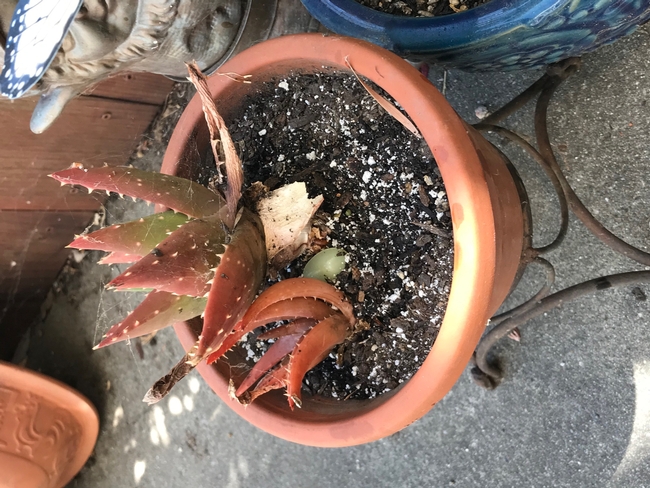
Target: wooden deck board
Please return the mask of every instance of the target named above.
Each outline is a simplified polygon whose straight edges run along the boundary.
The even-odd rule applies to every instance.
[[[127,73],[112,77],[89,89],[83,94],[99,97],[124,100],[159,106],[162,105],[175,82],[163,76],[150,73]]]
[[[68,187],[63,187],[46,176],[52,172],[66,168],[74,161],[90,166],[125,164],[158,110],[158,106],[91,97],[80,97],[70,102],[59,119],[45,133],[38,135],[31,133],[28,127],[35,100],[25,99],[0,105],[0,210],[92,210],[97,208],[102,200]]]

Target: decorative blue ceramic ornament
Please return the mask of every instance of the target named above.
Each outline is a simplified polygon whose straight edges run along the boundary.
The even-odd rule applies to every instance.
[[[412,60],[426,60],[447,66],[473,70],[508,70],[534,68],[552,63],[571,56],[577,56],[631,33],[639,26],[650,19],[650,0],[493,0],[476,8],[446,16],[427,18],[406,17],[388,14],[365,7],[353,0],[301,0],[310,13],[326,27],[336,33],[364,39],[384,47]]]

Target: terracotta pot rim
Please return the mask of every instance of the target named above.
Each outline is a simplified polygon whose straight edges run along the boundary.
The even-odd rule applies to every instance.
[[[365,443],[393,434],[422,416],[449,391],[466,366],[486,324],[495,271],[495,230],[490,196],[479,156],[469,135],[470,130],[431,83],[410,65],[396,55],[364,41],[320,34],[300,34],[267,41],[245,51],[226,63],[219,71],[257,75],[272,67],[295,66],[298,59],[308,59],[311,66],[329,66],[349,73],[345,63],[347,58],[358,73],[370,79],[390,93],[406,111],[421,131],[437,161],[448,193],[454,229],[455,253],[454,273],[448,307],[437,339],[420,369],[394,393],[389,393],[362,405],[358,414],[343,414],[331,420],[308,417],[304,419],[288,418],[285,412],[265,408],[260,401],[245,408],[229,400],[226,380],[211,367],[201,365],[198,370],[218,395],[242,417],[271,434],[295,442],[314,446],[333,447]],[[183,149],[197,124],[204,123],[199,99],[195,96],[188,105],[172,135],[161,172],[174,173],[182,158]],[[219,96],[242,88],[226,76],[213,76],[210,80],[210,87],[219,105]],[[176,324],[175,329],[185,347],[193,344],[195,337],[186,324]]]
[[[99,431],[99,417],[95,406],[82,394],[65,384],[59,381],[34,371],[8,363],[0,361],[0,386],[14,386],[21,391],[26,391],[44,399],[50,403],[69,412],[77,421],[81,431],[81,436],[73,460],[67,465],[65,469],[53,483],[47,486],[60,487],[65,486],[81,469],[94,449]],[[40,465],[38,469],[42,471]]]

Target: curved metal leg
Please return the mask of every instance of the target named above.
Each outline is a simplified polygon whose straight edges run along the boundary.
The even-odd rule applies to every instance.
[[[491,319],[489,323],[496,325],[481,339],[473,357],[472,377],[477,384],[488,389],[496,388],[503,377],[503,372],[489,355],[491,349],[497,342],[528,321],[562,304],[586,295],[612,288],[650,282],[650,271],[636,271],[605,276],[592,279],[549,295],[556,274],[552,264],[539,256],[556,248],[561,244],[568,229],[568,211],[572,211],[591,233],[611,249],[641,264],[650,266],[650,254],[626,243],[608,230],[590,213],[570,186],[557,162],[550,143],[547,127],[547,113],[550,100],[560,83],[579,68],[579,60],[573,58],[549,67],[546,74],[524,92],[475,127],[479,130],[497,133],[520,145],[544,170],[554,187],[560,203],[561,225],[557,237],[549,244],[539,248],[532,248],[524,253],[531,262],[544,266],[547,279],[536,295],[520,305]],[[536,149],[519,134],[494,124],[512,114],[538,94],[534,122],[538,149]]]

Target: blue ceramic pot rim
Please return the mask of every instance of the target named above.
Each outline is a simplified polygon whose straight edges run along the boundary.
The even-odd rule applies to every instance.
[[[365,32],[364,37],[385,47],[399,51],[401,46],[409,46],[410,50],[416,50],[418,43],[429,48],[433,45],[437,45],[441,48],[451,48],[466,45],[474,39],[484,39],[492,35],[525,26],[534,26],[543,22],[556,11],[573,0],[492,0],[485,4],[463,12],[437,17],[412,17],[393,15],[371,9],[360,4],[354,0],[302,0],[307,9],[317,18],[328,18],[332,20],[333,15],[338,17],[341,22],[339,32],[359,37],[361,31]]]

